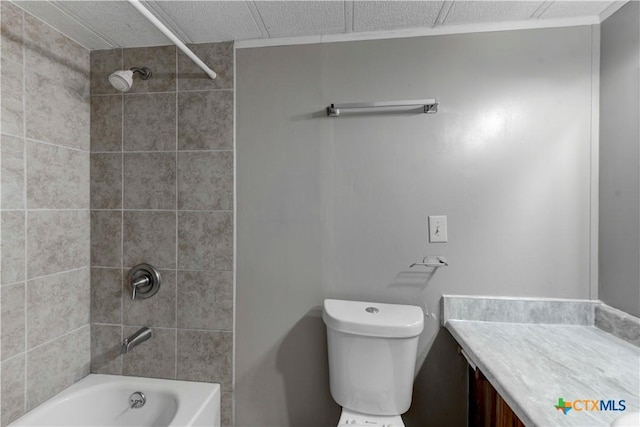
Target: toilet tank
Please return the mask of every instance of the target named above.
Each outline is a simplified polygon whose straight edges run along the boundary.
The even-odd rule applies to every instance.
[[[335,401],[343,407],[362,413],[376,415],[401,415],[410,408],[417,352],[418,337],[424,328],[424,317],[421,307],[414,306],[326,299],[324,303],[323,318],[327,328],[327,335],[331,393]]]

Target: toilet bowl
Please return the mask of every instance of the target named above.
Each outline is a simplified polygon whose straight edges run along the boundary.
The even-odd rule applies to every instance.
[[[421,308],[414,306],[326,299],[323,306],[323,319],[327,329],[327,337],[331,396],[343,408],[338,426],[405,427],[400,416],[410,408],[417,351],[418,338],[424,327],[424,316]]]

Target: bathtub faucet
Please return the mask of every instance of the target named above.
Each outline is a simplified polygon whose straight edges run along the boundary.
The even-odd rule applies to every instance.
[[[132,335],[123,341],[121,347],[121,354],[126,354],[135,347],[145,341],[152,337],[152,330],[147,327],[143,327]]]

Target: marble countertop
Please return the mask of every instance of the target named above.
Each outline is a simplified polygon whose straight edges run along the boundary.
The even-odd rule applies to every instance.
[[[638,411],[640,407],[640,348],[595,327],[582,324],[536,324],[470,320],[458,320],[446,319],[446,327],[464,350],[526,426],[607,426],[618,417],[631,411]],[[554,408],[560,397],[565,401],[584,400],[626,400],[626,412],[608,411],[579,411],[571,410],[566,414]]]

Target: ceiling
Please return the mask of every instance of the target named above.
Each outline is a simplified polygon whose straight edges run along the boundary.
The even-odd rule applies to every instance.
[[[426,29],[449,29],[453,31],[464,26],[516,22],[534,23],[549,22],[567,23],[568,19],[582,18],[585,23],[595,23],[621,6],[625,1],[448,1],[379,1],[343,0],[272,1],[268,0],[204,1],[143,1],[144,5],[185,43],[199,43],[237,40],[275,39],[295,37],[386,32]],[[122,47],[138,47],[170,44],[169,40],[126,1],[37,1],[15,0],[18,5],[89,49],[106,49]]]

